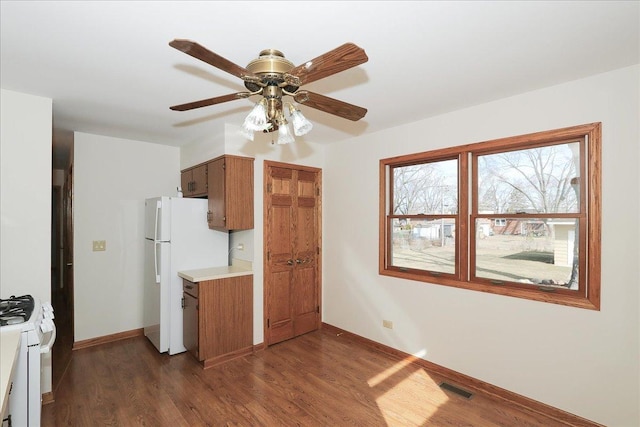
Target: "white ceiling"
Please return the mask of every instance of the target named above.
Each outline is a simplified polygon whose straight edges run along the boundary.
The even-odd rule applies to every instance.
[[[297,66],[349,41],[365,49],[369,62],[302,87],[368,109],[368,114],[357,123],[302,106],[303,113],[314,123],[314,130],[303,138],[309,142],[328,143],[528,91],[639,63],[640,59],[640,1],[501,1],[447,2],[427,1],[286,1],[282,2],[204,1],[0,1],[0,75],[2,88],[52,98],[55,147],[63,147],[76,131],[177,146],[207,139],[223,123],[240,124],[253,105],[251,100],[240,100],[184,112],[169,111],[170,106],[245,90],[241,80],[168,46],[174,38],[190,39],[244,68],[263,49],[276,48]]]

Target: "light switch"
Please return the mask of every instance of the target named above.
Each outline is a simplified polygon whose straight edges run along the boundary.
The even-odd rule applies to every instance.
[[[93,251],[105,251],[106,249],[106,241],[104,240],[96,240],[98,241],[93,241]]]

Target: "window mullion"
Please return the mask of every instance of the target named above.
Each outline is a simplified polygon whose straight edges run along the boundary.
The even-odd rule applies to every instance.
[[[470,153],[462,152],[459,156],[459,167],[458,186],[459,190],[458,201],[458,221],[459,231],[456,235],[456,243],[458,250],[457,276],[459,280],[465,281],[469,281],[469,253],[470,249],[469,244],[470,239],[469,216],[470,185],[469,184],[470,177],[469,162]]]

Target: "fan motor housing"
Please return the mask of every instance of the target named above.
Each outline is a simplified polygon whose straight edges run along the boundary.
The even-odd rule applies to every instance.
[[[286,73],[295,67],[292,62],[286,59],[281,51],[274,49],[265,49],[260,52],[259,57],[248,64],[246,68],[253,73],[258,75],[267,74],[281,74]]]
[[[247,66],[247,70],[260,77],[263,84],[267,86],[281,86],[285,80],[284,75],[294,68],[294,64],[283,56],[285,55],[281,51],[274,49],[266,49],[259,52],[259,57],[250,62]],[[260,89],[260,85],[249,81],[245,81],[245,87],[251,91],[254,92]],[[291,93],[294,92],[299,88],[297,86],[287,85],[284,89]]]

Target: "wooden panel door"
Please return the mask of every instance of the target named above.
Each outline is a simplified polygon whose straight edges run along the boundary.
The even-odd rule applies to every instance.
[[[320,187],[321,171],[317,169],[265,161],[265,344],[271,345],[317,329],[320,324],[320,212]]]
[[[319,188],[317,184],[317,172],[299,170],[294,172],[297,176],[295,181],[296,201],[292,214],[295,215],[294,258],[295,264],[293,282],[293,302],[292,306],[294,321],[294,337],[317,329],[319,325],[319,298],[318,294],[319,286],[317,278],[317,268],[320,249],[318,227],[318,202]]]

